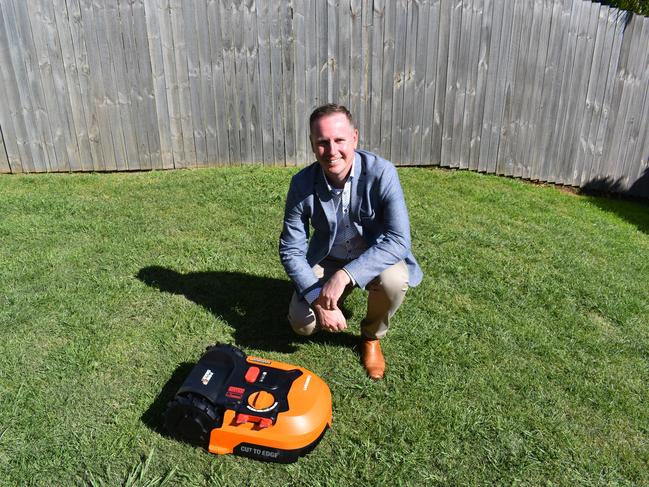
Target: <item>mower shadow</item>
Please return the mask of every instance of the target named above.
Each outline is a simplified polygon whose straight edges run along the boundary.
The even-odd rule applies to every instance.
[[[189,374],[195,364],[186,362],[180,364],[175,370],[154,401],[142,415],[140,419],[151,430],[165,437],[169,437],[164,426],[164,418],[163,414],[167,407],[168,402],[172,400],[180,386]]]
[[[184,296],[188,299],[210,311],[213,315],[225,321],[234,328],[234,339],[236,344],[245,348],[285,353],[295,352],[297,343],[309,341],[352,348],[358,343],[352,334],[345,333],[333,334],[323,333],[307,338],[298,336],[293,333],[286,319],[287,308],[293,289],[290,281],[235,272],[217,271],[195,272],[183,274],[167,268],[156,266],[141,268],[136,277],[144,283],[161,291]]]

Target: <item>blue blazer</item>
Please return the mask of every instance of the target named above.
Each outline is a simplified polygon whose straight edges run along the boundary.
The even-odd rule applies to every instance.
[[[356,150],[351,191],[351,220],[369,247],[362,255],[344,266],[359,287],[363,288],[389,266],[404,259],[409,273],[409,284],[412,288],[421,282],[423,274],[411,251],[410,225],[403,193],[396,170],[392,163],[370,152]],[[333,245],[337,223],[336,210],[322,170],[317,161],[293,175],[286,201],[283,229],[279,240],[279,253],[281,261],[289,277],[293,282],[298,293],[303,296],[310,290],[319,286],[318,280],[311,267],[323,260],[329,253]],[[314,233],[309,240],[311,226]]]

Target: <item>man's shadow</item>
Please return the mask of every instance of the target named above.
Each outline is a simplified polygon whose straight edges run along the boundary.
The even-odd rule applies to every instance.
[[[167,268],[156,266],[141,268],[136,277],[148,285],[164,292],[181,295],[210,311],[213,315],[227,322],[234,330],[233,338],[236,344],[245,348],[288,353],[295,351],[297,343],[307,340],[352,348],[356,345],[356,340],[350,333],[320,333],[306,339],[294,334],[286,318],[289,301],[293,291],[291,281],[236,272],[216,271],[194,272],[183,274]]]
[[[234,328],[235,343],[245,349],[249,348],[287,353],[295,351],[297,343],[309,340],[352,348],[357,344],[357,340],[350,333],[320,333],[308,338],[296,336],[285,318],[293,288],[289,281],[234,272],[215,271],[207,272],[179,273],[171,269],[151,265],[140,270],[136,277],[144,283],[161,291],[181,295],[210,311],[213,315],[225,321]],[[194,366],[192,363],[182,363],[176,369],[154,401],[140,418],[146,426],[160,434],[168,436],[163,426],[163,414],[169,402]]]

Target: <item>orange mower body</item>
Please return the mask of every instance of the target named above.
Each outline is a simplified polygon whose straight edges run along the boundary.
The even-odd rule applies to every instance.
[[[215,454],[237,454],[261,460],[285,463],[293,462],[313,449],[332,422],[331,392],[323,380],[305,368],[256,357],[248,357],[238,348],[228,345],[218,345],[209,348],[193,369],[168,406],[165,415],[165,426],[171,436],[206,449]]]

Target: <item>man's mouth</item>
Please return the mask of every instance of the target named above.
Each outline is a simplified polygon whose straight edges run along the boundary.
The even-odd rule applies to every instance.
[[[339,158],[331,159],[327,162],[329,163],[327,164],[334,164],[340,161],[341,159],[342,161],[342,157],[337,157]]]

